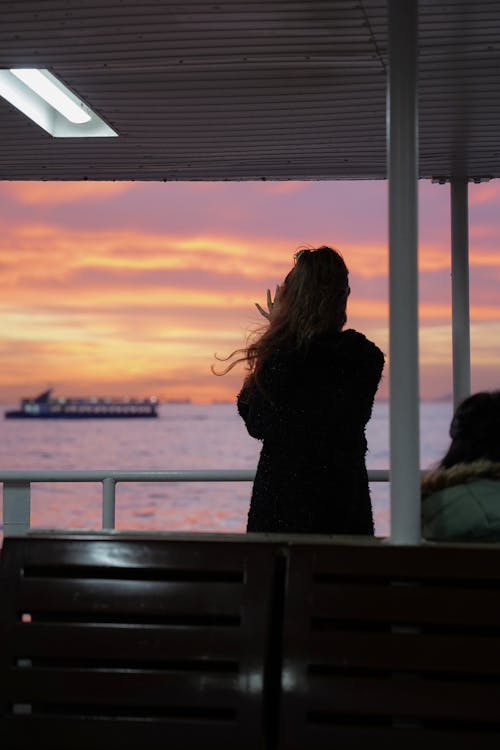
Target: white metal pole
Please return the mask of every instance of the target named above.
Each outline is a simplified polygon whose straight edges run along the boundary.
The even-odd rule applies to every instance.
[[[102,480],[103,490],[102,521],[102,525],[103,529],[115,529],[115,492],[116,480],[112,477],[107,477]]]
[[[29,480],[17,479],[19,480],[4,482],[3,495],[3,525],[4,537],[16,534],[23,534],[27,532],[30,527],[30,493],[31,485]]]
[[[414,0],[388,0],[389,32],[389,66],[387,112],[389,203],[390,376],[391,526],[391,542],[398,544],[419,543],[421,538],[420,505],[419,436],[418,311],[418,119],[417,96],[417,30],[418,2]]]
[[[464,398],[470,395],[470,324],[469,301],[469,258],[468,235],[468,178],[451,178],[450,183],[451,215],[451,249],[452,285],[452,333],[453,355],[453,399],[455,409]]]

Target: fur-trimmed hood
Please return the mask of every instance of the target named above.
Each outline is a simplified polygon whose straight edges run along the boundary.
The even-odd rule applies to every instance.
[[[438,491],[454,486],[460,485],[474,480],[487,478],[489,479],[500,480],[500,463],[484,459],[480,459],[470,463],[461,463],[447,469],[438,468],[429,472],[422,481],[422,497],[424,498]]]

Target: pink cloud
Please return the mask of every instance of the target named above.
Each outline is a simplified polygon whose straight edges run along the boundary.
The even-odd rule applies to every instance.
[[[498,179],[490,182],[469,185],[469,204],[473,206],[494,201],[498,202],[500,198],[500,187]]]

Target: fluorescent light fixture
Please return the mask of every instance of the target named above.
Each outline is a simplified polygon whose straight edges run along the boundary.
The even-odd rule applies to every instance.
[[[19,69],[0,70],[0,95],[53,136],[58,137],[101,137],[118,135],[109,126],[47,69],[17,68]]]
[[[31,89],[59,112],[71,122],[79,124],[87,122],[91,119],[90,115],[85,111],[85,106],[82,102],[76,103],[66,92],[58,81],[54,82],[45,74],[49,71],[44,71],[37,69],[11,69],[11,73],[22,81]]]

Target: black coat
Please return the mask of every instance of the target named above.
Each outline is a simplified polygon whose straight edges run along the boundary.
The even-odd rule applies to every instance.
[[[373,519],[365,461],[366,449],[365,426],[370,417],[374,398],[383,370],[384,354],[363,335],[353,330],[346,330],[314,341],[306,356],[294,350],[277,350],[262,366],[256,380],[253,375],[248,378],[238,396],[238,410],[245,422],[249,434],[263,442],[250,504],[247,531],[286,533],[374,534]]]

